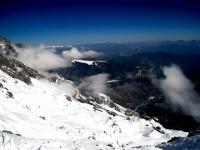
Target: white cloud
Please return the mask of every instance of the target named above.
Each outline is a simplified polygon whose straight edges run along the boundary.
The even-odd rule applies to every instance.
[[[163,67],[162,69],[165,76],[165,77],[166,78],[157,80],[157,85],[161,88],[164,93],[166,98],[168,101],[169,102],[175,106],[181,108],[184,113],[188,115],[193,116],[196,120],[200,121],[200,97],[196,91],[194,90],[194,86],[190,80],[186,77],[185,76],[179,67],[175,65],[173,65],[169,67]]]
[[[87,77],[81,80],[81,82],[79,86],[80,89],[84,89],[84,91],[87,95],[91,95],[95,96],[99,93],[101,93],[105,92],[107,88],[106,83],[106,82],[108,79],[109,75],[107,74],[101,73],[103,74],[99,74]]]
[[[65,67],[69,65],[68,61],[63,57],[60,55],[56,54],[54,49],[48,49],[43,45],[42,45],[38,47],[27,47],[23,49],[15,48],[18,54],[17,59],[26,65],[33,68],[40,70],[46,70],[58,68],[63,67]]]
[[[79,59],[91,57],[95,57],[100,55],[102,54],[95,51],[90,50],[86,51],[79,51],[77,48],[73,47],[72,49],[68,51],[64,51],[63,54],[64,57],[68,59]]]
[[[55,49],[49,49],[44,46],[45,45],[41,45],[38,47],[27,47],[22,49],[15,47],[16,50],[18,54],[17,59],[26,65],[32,68],[36,69],[41,72],[52,69],[60,68],[64,67],[68,67],[72,65],[72,64],[71,60],[79,58],[78,59],[89,57],[94,57],[100,55],[100,53],[91,50],[82,52],[77,49],[78,48],[73,48],[70,50],[64,51],[61,55],[57,54]]]

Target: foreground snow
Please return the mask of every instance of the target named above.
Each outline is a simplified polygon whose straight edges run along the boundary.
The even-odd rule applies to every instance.
[[[155,145],[165,142],[175,136],[185,136],[188,134],[180,131],[168,130],[164,129],[161,125],[152,120],[148,121],[139,118],[135,116],[129,117],[125,116],[123,113],[117,112],[118,116],[113,116],[102,110],[95,110],[92,105],[81,103],[72,97],[78,92],[71,82],[66,82],[62,84],[51,83],[46,80],[40,80],[32,79],[32,85],[28,85],[18,80],[12,78],[0,70],[0,82],[3,86],[0,90],[0,149],[4,150],[19,149],[27,150],[28,149],[38,150],[49,149],[92,149],[90,150],[99,149],[111,149],[114,147],[117,149],[131,149],[135,148],[144,149],[155,149]],[[9,96],[8,92],[12,92],[13,96]]]

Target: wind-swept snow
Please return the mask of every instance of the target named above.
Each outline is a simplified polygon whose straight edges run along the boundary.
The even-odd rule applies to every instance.
[[[0,149],[4,150],[17,149],[25,149],[23,150],[31,149],[35,150],[52,149],[81,149],[81,148],[94,150],[95,149],[111,149],[114,147],[117,149],[126,149],[141,148],[153,149],[155,145],[165,142],[175,136],[187,136],[185,132],[164,129],[161,125],[152,120],[148,121],[139,118],[135,116],[129,117],[122,113],[118,112],[119,115],[113,116],[102,110],[95,110],[92,105],[81,103],[74,99],[73,95],[77,93],[77,90],[70,81],[62,84],[52,83],[46,80],[37,80],[32,78],[32,85],[28,85],[19,80],[12,78],[0,70],[0,83],[4,86],[0,88]],[[8,91],[12,93],[13,97],[8,96]]]

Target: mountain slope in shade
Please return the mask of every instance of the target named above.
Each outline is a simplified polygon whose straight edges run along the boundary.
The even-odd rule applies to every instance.
[[[190,137],[184,138],[180,138],[182,137],[176,138],[174,138],[165,144],[162,144],[158,146],[160,148],[164,150],[170,150],[168,149],[172,150],[187,149],[194,150],[198,150],[200,146],[200,135],[195,135]]]
[[[40,149],[79,149],[83,148],[88,149],[110,149],[115,148],[119,149],[140,148],[155,148],[155,146],[172,138],[178,136],[186,136],[187,133],[179,131],[165,129],[159,124],[152,120],[148,121],[141,119],[136,116],[127,116],[123,113],[115,110],[101,103],[103,109],[94,109],[95,106],[79,102],[74,95],[78,92],[72,82],[66,81],[60,84],[51,82],[45,79],[40,79],[31,78],[31,86],[17,79],[10,76],[6,73],[0,70],[0,84],[2,85],[0,89],[0,136],[0,149],[32,149],[36,150]],[[110,115],[106,110],[114,111],[117,115]],[[9,96],[8,91],[13,96]]]

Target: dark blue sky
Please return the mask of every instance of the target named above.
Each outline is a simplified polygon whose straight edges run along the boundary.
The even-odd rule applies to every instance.
[[[56,44],[66,43],[73,44],[87,43],[106,42],[126,42],[149,41],[174,40],[180,40],[200,39],[200,2],[193,0],[114,0],[67,0],[7,0],[1,0],[0,9],[0,35],[5,36],[14,42],[22,42],[29,44],[51,43]]]

